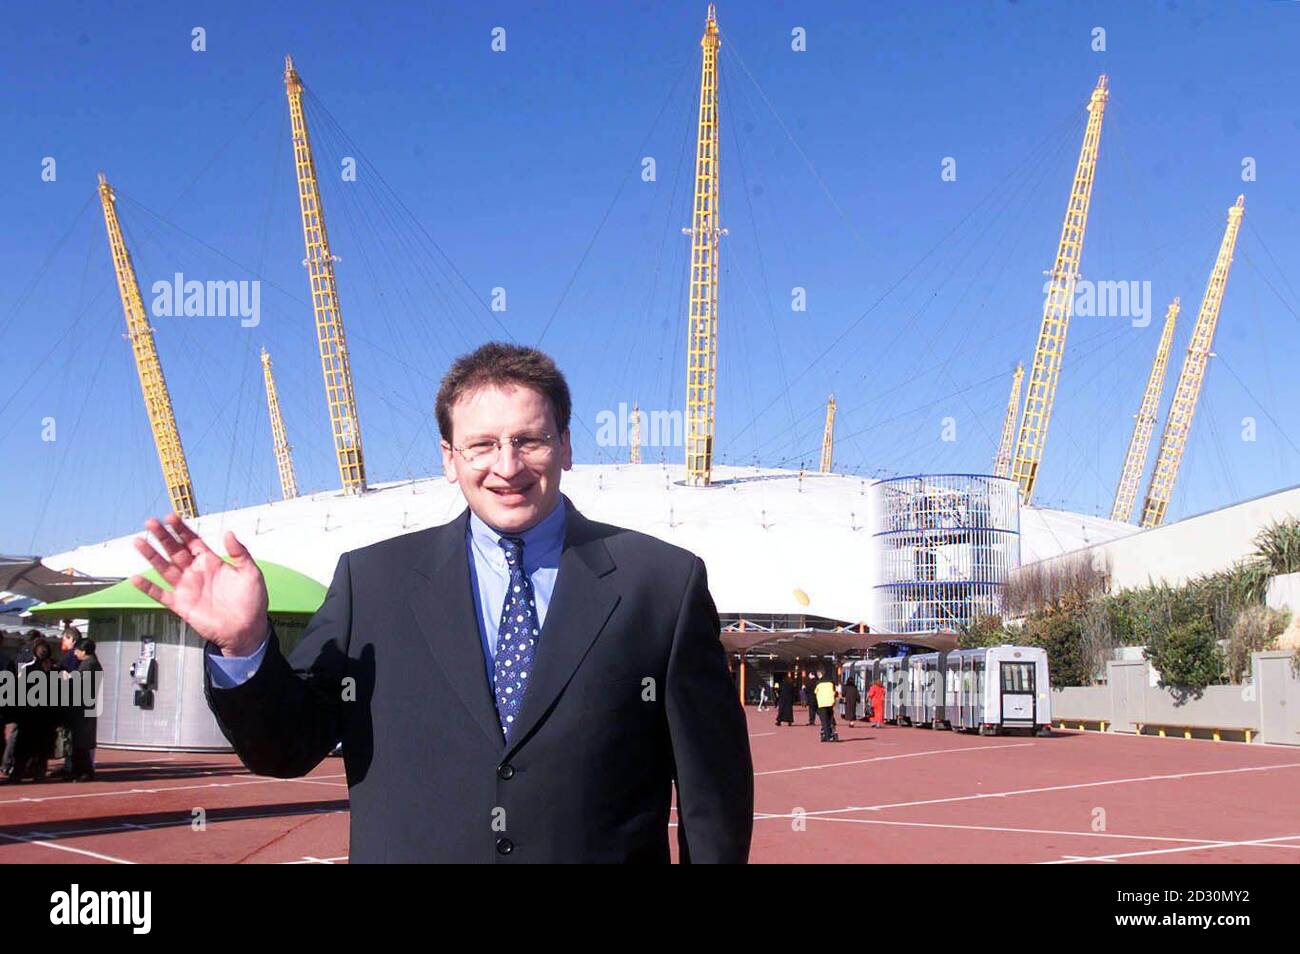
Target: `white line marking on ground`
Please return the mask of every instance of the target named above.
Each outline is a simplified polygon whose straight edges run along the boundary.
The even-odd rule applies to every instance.
[[[1037,834],[1076,837],[1111,838],[1116,839],[1191,843],[1178,848],[1141,851],[1128,853],[1096,856],[1062,855],[1062,861],[1037,862],[1041,864],[1055,864],[1081,862],[1117,863],[1119,858],[1176,852],[1192,851],[1224,847],[1261,847],[1300,850],[1300,845],[1281,844],[1282,841],[1300,840],[1300,835],[1238,842],[1180,837],[1081,831],[1031,829],[989,826],[841,818],[808,816],[814,821],[898,827],[981,831],[1022,834]],[[755,813],[755,820],[765,820],[777,818],[791,818],[795,815]]]
[[[1127,840],[1141,840],[1200,845],[1212,845],[1224,843],[1216,840],[1180,837],[1085,831],[1018,828],[1002,826],[920,822],[868,819],[839,818],[806,814],[798,817],[807,817],[814,821],[896,827],[981,831],[1006,833],[1051,835],[1077,837],[1107,838]],[[755,820],[797,817],[793,814],[769,814],[755,813]]]
[[[300,860],[279,862],[279,864],[293,865],[314,864],[335,864],[336,862],[348,860],[348,856],[339,856],[328,858],[319,858],[311,856],[305,856]]]
[[[345,781],[341,782],[335,781],[331,781],[324,777],[303,777],[299,778],[281,779],[278,781],[315,784],[335,786],[347,788],[349,784]]]
[[[1001,749],[1007,749],[1034,746],[1034,742],[974,746],[942,749],[875,757],[839,762],[809,765],[797,767],[756,772],[755,777],[864,764],[882,761],[905,759],[942,754],[956,754]]]
[[[295,781],[314,781],[345,777],[344,772],[332,775],[313,776],[309,778],[289,779],[255,776],[236,782],[221,782],[171,786],[162,788],[97,791],[62,795],[28,796],[11,799],[0,800],[0,806],[17,803],[34,803],[50,801],[144,794],[156,794],[201,789],[241,787],[251,785]]]
[[[990,798],[1035,794],[1153,781],[1160,781],[1295,768],[1300,768],[1300,762],[1263,766],[1258,766],[1117,779],[998,792],[979,793],[968,795],[866,806],[854,806],[803,813],[809,817],[820,815],[832,815],[850,812],[875,811],[893,808],[913,807],[952,803]]]
[[[77,854],[116,864],[136,864],[134,862],[70,846],[58,844],[45,840],[45,836],[37,837],[28,837],[11,835],[4,833],[0,833],[1,837],[20,843],[38,845],[43,847]]]
[[[1249,743],[1233,740],[1215,740],[1211,738],[1186,738],[1179,734],[1168,734],[1163,737],[1156,735],[1114,731],[1099,732],[1095,730],[1070,729],[1068,723],[1075,720],[1067,719],[1065,728],[1053,728],[1053,733],[1065,733],[1076,736],[1139,739],[1173,742],[1194,742],[1209,743],[1220,747],[1231,746],[1247,746],[1251,749],[1266,748],[1295,751],[1292,743],[1276,743],[1259,741],[1257,737]],[[1223,731],[1240,732],[1243,728],[1227,728]],[[1170,728],[1178,728],[1171,725]]]
[[[1276,847],[1296,847],[1288,845],[1278,845],[1273,843],[1300,839],[1300,834],[1270,838],[1231,842],[1219,842],[1175,848],[1157,849],[1089,857],[1067,856],[1060,860],[1046,861],[1039,864],[1074,864],[1084,862],[1115,862],[1120,859],[1137,857],[1219,849],[1229,847],[1259,846]]]
[[[74,829],[60,829],[47,832],[37,832],[27,836],[14,836],[0,833],[0,837],[6,837],[16,840],[40,840],[81,837],[105,834],[118,834],[130,831],[150,831],[187,826],[193,822],[189,812],[178,812],[176,818],[146,824],[122,822],[94,828]],[[262,820],[285,816],[268,810],[235,815],[227,815],[208,822],[209,825],[249,820]],[[319,810],[291,813],[313,817],[343,814],[348,810],[342,809]]]

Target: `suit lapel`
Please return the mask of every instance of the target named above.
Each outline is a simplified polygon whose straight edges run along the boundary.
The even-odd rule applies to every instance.
[[[612,583],[606,578],[616,567],[595,526],[572,507],[566,499],[563,504],[567,507],[565,540],[555,587],[540,635],[529,686],[507,752],[507,756],[523,742],[553,706],[589,649],[604,628],[620,598]]]
[[[455,692],[491,741],[499,748],[504,745],[499,721],[486,676],[484,654],[479,632],[477,601],[470,578],[465,540],[469,513],[468,508],[455,520],[441,527],[427,558],[413,569],[413,586],[409,601],[424,638]]]

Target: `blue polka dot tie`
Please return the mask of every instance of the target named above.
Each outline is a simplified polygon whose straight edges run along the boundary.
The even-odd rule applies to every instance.
[[[524,570],[522,538],[502,536],[498,541],[504,552],[509,572],[509,582],[498,631],[494,667],[495,702],[504,736],[509,740],[528,686],[536,643],[540,628],[532,584]]]

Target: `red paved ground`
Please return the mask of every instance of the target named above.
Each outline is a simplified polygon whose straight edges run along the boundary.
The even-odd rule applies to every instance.
[[[1300,749],[1059,731],[1052,738],[982,737],[911,728],[842,729],[839,744],[820,744],[815,726],[774,727],[771,714],[748,710],[756,773],[754,861],[1015,862],[1300,863]],[[328,759],[307,778],[288,781],[251,776],[233,757],[99,751],[99,782],[0,786],[0,862],[311,862],[345,860],[347,849],[346,791],[340,759]],[[196,807],[207,813],[205,831],[191,824]]]

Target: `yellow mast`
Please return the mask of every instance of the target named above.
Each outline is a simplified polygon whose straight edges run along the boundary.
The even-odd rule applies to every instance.
[[[306,252],[304,263],[308,270],[323,374],[333,437],[343,490],[347,493],[362,493],[367,489],[359,421],[334,269],[335,258],[330,251],[321,198],[302,100],[303,86],[291,58],[286,55],[284,77],[289,105],[295,162]]]
[[[1131,440],[1125,460],[1110,519],[1123,522],[1130,522],[1140,482],[1143,473],[1158,411],[1171,348],[1176,318],[1180,310],[1180,298],[1175,297],[1168,308],[1161,336],[1136,420]]]
[[[994,462],[994,474],[999,477],[1009,478],[1011,474],[1011,458],[1015,433],[1016,417],[1019,410],[1022,381],[1024,372],[1023,363],[1018,362],[1008,403],[999,445]]]
[[[102,172],[98,176],[98,187],[120,296],[142,393],[172,509],[182,518],[189,519],[199,516],[188,467],[175,419],[170,397],[158,356],[152,328],[148,321],[130,254],[127,249],[115,206],[115,193]]]
[[[1244,213],[1244,195],[1239,195],[1235,204],[1229,209],[1226,228],[1198,315],[1176,388],[1144,505],[1141,527],[1157,527],[1164,519],[1190,431],[1211,348],[1241,221]]]
[[[275,455],[282,491],[282,496],[285,500],[296,498],[298,493],[290,446],[287,440],[287,434],[283,421],[269,354],[264,347],[261,351],[261,361]]]
[[[641,455],[640,432],[640,414],[638,405],[634,402],[632,418],[631,445],[629,455],[629,464],[639,464],[642,462]]]
[[[689,233],[692,239],[688,338],[686,459],[687,484],[706,487],[710,483],[715,425],[716,346],[718,303],[718,242],[723,231],[719,226],[719,141],[717,79],[717,54],[720,43],[714,4],[709,4],[705,31],[701,40],[702,56],[693,220]]]
[[[836,407],[835,397],[832,393],[828,398],[819,470],[820,473],[830,473],[832,469],[834,422]]]
[[[1096,166],[1102,120],[1108,96],[1107,76],[1101,75],[1086,107],[1089,116],[1072,186],[1055,263],[1052,270],[1019,433],[1011,474],[1019,483],[1022,502],[1027,505],[1031,502],[1041,461],[1060,372],[1075,287],[1078,280],[1081,254]]]

